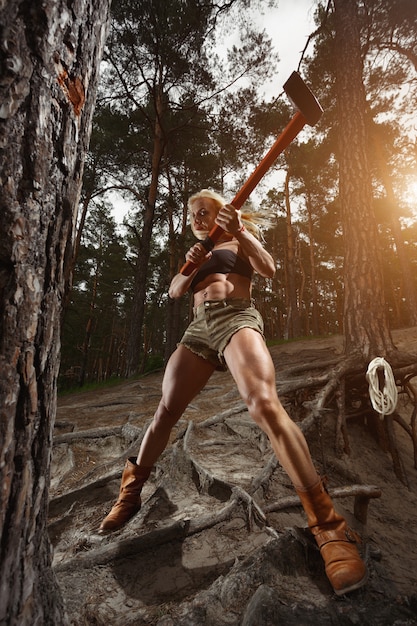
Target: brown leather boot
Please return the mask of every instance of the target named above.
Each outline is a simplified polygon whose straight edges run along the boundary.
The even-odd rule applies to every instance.
[[[107,516],[102,522],[98,532],[102,534],[117,530],[129,521],[141,508],[141,500],[140,496],[143,485],[149,477],[152,467],[142,467],[137,465],[135,457],[131,457],[126,462],[122,477],[121,485],[118,499]]]
[[[336,594],[341,595],[359,588],[367,582],[367,569],[357,550],[356,543],[360,543],[359,535],[347,527],[345,519],[335,511],[332,501],[321,480],[317,484],[306,490],[298,489],[296,490],[307,516],[309,526],[319,548],[324,561],[326,574]]]

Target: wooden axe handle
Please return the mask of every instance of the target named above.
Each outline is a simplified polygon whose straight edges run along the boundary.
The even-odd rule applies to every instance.
[[[277,158],[290,144],[308,121],[299,110],[293,117],[279,136],[253,172],[235,196],[231,203],[236,209],[240,209],[251,193]],[[205,240],[201,242],[206,250],[210,251],[223,234],[224,230],[216,224],[211,230]],[[197,266],[188,260],[181,268],[180,273],[188,277]]]

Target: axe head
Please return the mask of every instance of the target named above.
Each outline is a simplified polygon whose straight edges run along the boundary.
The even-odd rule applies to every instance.
[[[296,108],[304,117],[308,125],[314,126],[320,118],[323,112],[321,105],[301,77],[298,72],[294,71],[285,83],[283,87],[288,97]]]

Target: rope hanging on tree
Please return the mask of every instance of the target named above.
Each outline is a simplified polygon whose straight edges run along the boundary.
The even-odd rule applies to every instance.
[[[388,362],[383,357],[377,357],[372,360],[368,366],[366,377],[369,384],[369,393],[372,406],[382,417],[392,414],[397,406],[398,392],[392,369]],[[378,376],[378,369],[384,369],[384,383],[382,392],[380,386],[380,379]]]

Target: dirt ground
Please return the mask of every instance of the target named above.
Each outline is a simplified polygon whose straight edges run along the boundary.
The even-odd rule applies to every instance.
[[[53,457],[49,532],[54,548],[54,567],[61,586],[71,624],[187,626],[214,625],[272,626],[276,624],[417,624],[417,544],[416,539],[417,479],[411,438],[395,423],[395,430],[408,487],[394,475],[392,457],[381,449],[360,420],[347,422],[351,454],[341,454],[335,447],[335,417],[331,412],[322,419],[321,427],[310,430],[306,436],[319,471],[328,475],[330,490],[359,484],[380,488],[381,497],[370,499],[366,525],[354,518],[354,497],[335,497],[336,507],[362,535],[370,577],[366,588],[341,599],[335,597],[326,579],[320,558],[303,529],[306,520],[299,506],[292,504],[294,492],[287,476],[273,458],[267,439],[252,423],[228,373],[215,373],[204,391],[192,403],[173,432],[172,441],[143,489],[143,509],[124,529],[104,538],[97,533],[98,525],[116,497],[125,457],[136,454],[140,441],[159,400],[162,372],[104,390],[67,395],[59,399]],[[341,354],[341,338],[331,338],[287,343],[270,349],[276,366],[278,392],[295,365],[321,362]],[[395,345],[417,354],[417,328],[393,332]],[[398,407],[406,422],[410,424],[412,407],[401,394]],[[275,510],[273,504],[290,498],[290,506]]]

